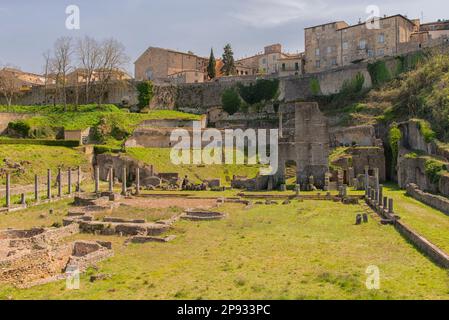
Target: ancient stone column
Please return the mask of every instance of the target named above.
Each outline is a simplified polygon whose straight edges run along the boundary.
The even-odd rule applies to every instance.
[[[394,203],[393,199],[390,198],[388,201],[389,201],[388,210],[389,213],[392,214],[394,213]]]
[[[81,190],[81,186],[80,188],[81,182],[81,169],[79,166],[77,169],[77,179],[76,192],[80,192]]]
[[[60,168],[58,168],[57,187],[58,185],[58,197],[61,197],[62,195],[62,172]]]
[[[347,185],[343,185],[342,188],[342,197],[347,197]]]
[[[99,192],[99,167],[97,166],[95,166],[94,170],[95,192],[97,195]]]
[[[388,199],[387,197],[383,197],[383,208],[385,211],[388,207]]]
[[[112,193],[113,193],[114,177],[113,172],[113,168],[112,166],[109,170],[109,192]]]
[[[368,189],[369,191],[369,166],[365,166],[364,168],[365,172],[365,195],[368,196],[369,196]]]
[[[124,166],[122,170],[122,195],[124,195],[125,197],[127,190],[127,170],[125,166]]]
[[[140,169],[138,166],[136,169],[136,195],[139,195],[140,193]]]
[[[67,174],[68,191],[68,194],[71,195],[72,193],[72,182],[71,173],[71,169],[69,168],[67,172],[68,176]]]
[[[370,199],[371,197],[371,189],[369,186],[366,191],[366,195],[367,199]]]
[[[11,189],[10,182],[10,173],[6,173],[6,206],[8,209],[11,205],[11,192],[10,187]]]
[[[51,181],[51,171],[49,168],[47,171],[47,198],[50,200],[52,198]]]
[[[378,205],[381,206],[382,206],[383,200],[383,185],[379,185],[378,194]]]
[[[21,205],[24,206],[26,205],[26,197],[25,193],[22,193],[21,196]]]
[[[355,172],[353,167],[349,167],[347,173],[348,171],[348,183],[350,187],[351,187],[355,186],[354,181],[355,176]]]
[[[34,184],[34,198],[35,202],[38,202],[39,200],[39,179],[37,174],[35,175]]]
[[[279,111],[279,138],[283,138],[283,112],[281,111]]]
[[[375,186],[376,190],[378,190],[380,185],[379,178],[379,168],[375,168],[374,170],[375,180]]]
[[[295,189],[295,193],[297,198],[298,197],[300,196],[300,192],[301,188],[299,184],[296,184]]]

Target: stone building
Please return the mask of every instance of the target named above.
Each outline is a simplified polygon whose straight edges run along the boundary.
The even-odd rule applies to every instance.
[[[439,21],[429,23],[421,24],[420,27],[420,31],[423,32],[427,32],[430,36],[432,39],[436,39],[440,37],[446,36],[447,38],[449,35],[449,20],[437,20]]]
[[[207,67],[209,59],[197,56],[192,53],[185,53],[172,50],[153,47],[149,47],[135,62],[135,79],[139,81],[148,80],[157,81],[163,80],[161,81],[167,80],[170,76],[181,72],[194,70],[203,73],[203,81],[207,79]]]
[[[379,28],[375,28],[374,22],[360,23],[352,26],[343,21],[339,21],[312,27],[305,29],[305,72],[310,73],[323,71],[338,67],[345,66],[365,60],[380,58],[387,56],[393,56],[400,53],[400,44],[410,42],[414,33],[419,32],[419,20],[411,20],[401,15],[395,15],[379,19]]]
[[[279,76],[281,76],[300,75],[304,73],[303,66],[303,61],[304,57],[303,54],[299,54],[295,55],[290,55],[283,58],[278,59],[277,64],[277,68]]]
[[[324,188],[325,184],[325,177],[329,169],[329,135],[327,118],[320,111],[317,103],[290,103],[280,107],[279,129],[281,134],[279,145],[279,156],[278,161],[279,167],[275,181],[278,184],[285,183],[285,171],[287,163],[292,162],[296,163],[297,177],[297,183],[301,185],[302,190],[306,190],[311,182],[310,178],[313,177],[313,184],[319,188]]]
[[[203,72],[196,70],[185,70],[169,75],[168,78],[172,84],[176,84],[197,83],[203,83],[207,76]]]
[[[286,61],[280,62],[281,59],[294,59],[292,70],[295,68],[295,63],[298,63],[299,69],[298,71],[301,71],[301,67],[300,55],[292,55],[282,52],[282,44],[273,44],[265,47],[263,52],[253,56],[237,60],[236,64],[238,71],[241,70],[245,72],[237,74],[242,75],[272,74],[278,74],[281,70],[282,62],[286,65],[290,63]]]

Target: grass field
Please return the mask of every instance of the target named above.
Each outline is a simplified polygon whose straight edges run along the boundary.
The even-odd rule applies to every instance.
[[[405,190],[401,190],[394,185],[387,185],[386,192],[388,196],[394,199],[395,211],[402,219],[407,224],[430,241],[449,254],[449,217],[440,211],[432,208],[418,201],[407,195]]]
[[[124,245],[125,238],[78,235],[77,239],[99,239],[112,241],[116,256],[99,264],[98,272],[92,269],[81,277],[81,290],[67,291],[63,281],[25,290],[20,290],[5,286],[0,287],[0,298],[24,299],[400,299],[449,299],[449,279],[447,271],[436,266],[409,244],[390,226],[381,226],[373,217],[368,224],[354,226],[355,215],[362,209],[358,206],[345,206],[339,203],[327,202],[294,202],[290,205],[258,206],[248,210],[237,204],[228,204],[219,209],[230,214],[226,220],[202,223],[182,221],[177,223],[173,232],[179,238],[167,244]],[[62,218],[66,203],[62,202],[51,220],[39,219],[39,210],[47,210],[46,205],[26,212],[0,217],[0,227],[22,227],[38,223],[50,223]],[[372,265],[379,266],[381,274],[381,288],[377,291],[366,290],[366,268]],[[90,283],[89,276],[99,272],[113,275],[111,279]],[[15,215],[23,215],[19,220]]]
[[[233,175],[246,176],[249,178],[253,178],[257,176],[259,172],[260,166],[256,165],[175,165],[170,160],[170,155],[171,149],[167,148],[127,148],[126,150],[128,155],[140,161],[154,165],[156,172],[166,173],[171,172],[178,172],[183,178],[186,174],[192,182],[199,183],[206,179],[220,178],[223,185],[230,185]]]
[[[7,159],[11,162],[17,163],[24,160],[28,161],[30,163],[24,165],[25,171],[24,173],[13,173],[11,177],[12,185],[25,185],[34,183],[34,175],[38,174],[43,180],[47,173],[47,169],[52,169],[53,177],[56,177],[57,169],[60,165],[62,169],[75,168],[79,166],[86,169],[88,164],[87,159],[83,153],[73,149],[64,147],[60,147],[33,145],[0,145],[0,161]],[[2,179],[0,185],[4,185],[5,183],[4,179]],[[4,167],[4,163],[0,163],[0,167]]]

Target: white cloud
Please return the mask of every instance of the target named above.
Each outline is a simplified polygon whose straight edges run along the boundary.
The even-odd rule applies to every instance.
[[[329,21],[339,20],[343,17],[349,14],[353,14],[360,18],[366,15],[365,10],[365,6],[358,4],[352,4],[348,3],[335,5],[335,1],[321,0],[314,1],[306,0],[248,0],[243,3],[239,1],[235,5],[234,11],[229,12],[231,16],[248,25],[258,28],[267,28],[282,25],[294,20],[315,20],[317,19]]]

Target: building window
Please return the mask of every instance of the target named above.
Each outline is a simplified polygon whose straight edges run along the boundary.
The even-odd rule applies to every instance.
[[[336,66],[337,64],[337,63],[336,59],[332,59],[331,62],[331,66]]]
[[[343,49],[346,50],[348,49],[348,42],[343,42]]]
[[[320,68],[321,64],[320,65],[320,60],[317,60],[315,64],[316,68]]]
[[[320,56],[320,49],[318,48],[315,49],[315,54],[316,56]]]
[[[359,43],[359,49],[363,49],[362,50],[366,49],[366,40],[360,40]]]
[[[266,62],[266,58],[263,58],[262,61],[263,64],[266,64],[267,60]]]
[[[378,40],[379,43],[381,44],[385,43],[385,36],[384,34],[380,34]]]
[[[370,57],[374,57],[374,51],[372,50],[368,50],[368,56]]]
[[[384,49],[379,49],[378,52],[379,57],[380,56],[384,56],[385,54]]]
[[[327,47],[327,53],[330,54],[332,53],[332,47],[328,46],[330,47]]]
[[[285,63],[282,63],[282,71],[285,71],[286,70],[286,66]]]

